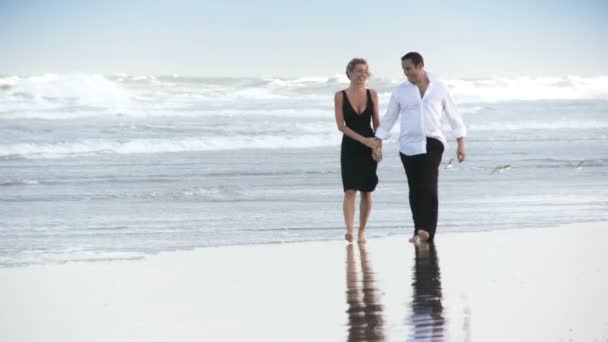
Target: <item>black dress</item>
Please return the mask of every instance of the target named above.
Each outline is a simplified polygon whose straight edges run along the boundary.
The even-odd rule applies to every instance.
[[[372,149],[365,145],[343,134],[341,149],[341,174],[344,191],[349,190],[354,190],[366,192],[373,192],[378,182],[378,178],[376,173],[377,167],[377,163],[372,157]],[[351,104],[345,91],[343,91],[343,113],[346,126],[364,137],[374,137],[375,135],[371,126],[371,122],[374,106],[371,95],[370,90],[367,88],[367,104],[365,110],[361,113],[357,113]]]

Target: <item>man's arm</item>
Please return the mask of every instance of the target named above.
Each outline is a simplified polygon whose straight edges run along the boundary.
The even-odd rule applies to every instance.
[[[447,118],[452,129],[453,134],[456,136],[458,145],[457,150],[457,157],[459,162],[465,161],[466,155],[464,142],[464,138],[466,135],[466,128],[459,112],[458,111],[454,100],[446,85],[445,88],[445,94],[442,100],[443,109],[446,114]]]
[[[386,111],[380,122],[379,126],[375,133],[376,137],[383,140],[390,138],[390,132],[399,117],[400,113],[400,106],[398,98],[397,89],[392,94]]]

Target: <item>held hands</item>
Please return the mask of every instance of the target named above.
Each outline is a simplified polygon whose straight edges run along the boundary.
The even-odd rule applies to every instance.
[[[369,138],[365,138],[365,145],[366,145],[372,149],[372,158],[376,161],[378,162],[382,160],[382,140],[376,137],[367,137]]]
[[[367,140],[367,144],[372,150],[372,158],[376,161],[378,162],[382,160],[382,140],[376,137],[372,137],[370,138],[366,138]]]
[[[380,162],[382,159],[382,146],[376,148],[372,148],[372,157],[376,162]]]
[[[368,137],[370,138],[365,138],[365,145],[366,145],[371,148],[374,149],[382,146],[382,140],[381,140],[378,138],[372,137]]]

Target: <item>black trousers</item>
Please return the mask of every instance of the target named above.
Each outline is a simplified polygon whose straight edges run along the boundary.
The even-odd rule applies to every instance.
[[[407,178],[409,189],[409,199],[410,207],[415,228],[414,235],[421,229],[428,230],[431,242],[434,238],[438,219],[438,179],[439,167],[444,149],[443,143],[436,139],[427,137],[427,153],[418,155],[408,156],[400,153],[401,160],[404,167]]]

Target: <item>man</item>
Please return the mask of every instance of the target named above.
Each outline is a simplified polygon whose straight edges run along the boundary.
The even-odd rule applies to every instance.
[[[438,199],[437,190],[439,166],[447,142],[441,131],[441,116],[445,112],[453,134],[457,139],[457,158],[460,163],[466,159],[464,140],[466,129],[446,84],[429,72],[425,71],[423,58],[418,52],[409,52],[401,58],[402,67],[408,80],[396,88],[393,92],[385,114],[375,134],[377,141],[377,147],[374,151],[374,158],[381,159],[382,141],[390,136],[390,131],[400,116],[399,150],[402,163],[405,169],[409,188],[409,201],[415,227],[411,242],[417,245],[421,242],[432,242],[435,235],[438,213]]]

